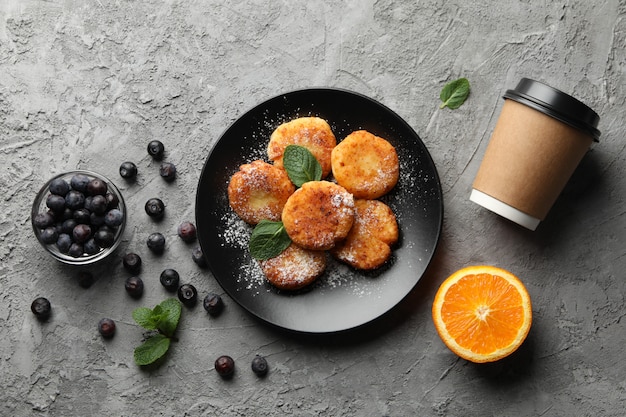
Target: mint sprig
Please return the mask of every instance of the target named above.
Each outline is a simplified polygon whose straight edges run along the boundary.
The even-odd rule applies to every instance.
[[[132,314],[133,318],[139,326],[155,332],[139,346],[134,351],[134,359],[136,364],[141,366],[148,365],[153,363],[165,355],[169,348],[180,319],[182,308],[180,301],[174,298],[170,298],[165,300],[152,309],[145,307],[140,307],[135,309]]]
[[[283,152],[283,166],[293,184],[297,187],[301,187],[305,182],[312,181],[319,181],[322,176],[322,170],[321,166],[313,154],[305,147],[298,145],[288,145]]]
[[[291,244],[291,240],[288,235],[282,222],[280,221],[261,220],[254,228],[249,242],[249,248],[251,256],[258,260],[264,260],[272,258],[279,255],[283,251]]]
[[[446,106],[451,109],[456,109],[462,105],[469,95],[470,91],[470,86],[469,81],[465,78],[460,78],[446,84],[443,88],[440,94],[440,98],[442,102],[439,109],[443,109]]]

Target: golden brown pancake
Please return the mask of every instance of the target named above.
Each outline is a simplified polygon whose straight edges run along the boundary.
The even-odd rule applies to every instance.
[[[276,257],[258,262],[266,278],[271,284],[280,289],[287,290],[296,290],[307,286],[314,282],[325,270],[326,266],[326,253],[322,251],[316,251],[304,249],[292,243],[289,247]]]
[[[351,133],[334,148],[331,155],[332,171],[336,181],[357,198],[366,199],[376,199],[389,192],[397,183],[399,176],[399,162],[395,148],[386,140],[364,130],[360,130]]]
[[[230,206],[241,219],[250,224],[254,225],[264,219],[276,221],[280,220],[283,208],[290,195],[295,191],[295,187],[283,169],[257,159],[249,164],[242,164],[239,170],[231,177],[228,187],[228,194]]]
[[[268,146],[268,157],[277,167],[282,167],[282,163],[283,153],[286,147],[291,144],[298,145],[305,147],[312,153],[320,164],[322,169],[322,178],[327,177],[331,171],[331,154],[332,150],[336,145],[336,139],[329,125],[325,120],[318,117],[302,117],[282,124],[275,129],[270,138]]]
[[[377,268],[384,264],[391,255],[391,246],[398,241],[399,232],[396,218],[390,207],[378,200],[361,200],[355,200],[355,222],[347,238],[330,251],[333,256],[357,269],[368,270]]]
[[[352,195],[339,185],[328,181],[311,181],[304,184],[289,197],[283,209],[282,218],[285,229],[293,242],[304,248],[314,250],[326,250],[334,247],[336,243],[344,239],[348,234],[354,221],[354,200]]]

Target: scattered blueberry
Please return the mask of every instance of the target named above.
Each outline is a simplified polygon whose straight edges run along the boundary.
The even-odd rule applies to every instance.
[[[176,168],[174,164],[169,162],[166,162],[162,163],[159,170],[160,176],[166,180],[166,181],[171,182],[175,180],[176,176]]]
[[[54,194],[49,194],[46,200],[46,206],[55,213],[62,213],[65,209],[66,202],[66,198],[62,196]]]
[[[36,317],[40,320],[46,320],[50,317],[51,313],[51,305],[48,299],[42,297],[38,297],[32,302],[31,306],[31,310]]]
[[[137,171],[137,166],[132,162],[126,161],[128,162],[123,162],[120,166],[119,170],[120,176],[126,179],[132,179],[136,177],[138,170]]]
[[[198,296],[196,288],[191,284],[184,284],[179,287],[178,292],[178,297],[181,302],[187,307],[191,307],[195,305],[197,301],[197,296]]]
[[[55,178],[57,179],[52,180],[49,185],[49,191],[53,194],[55,194],[61,196],[65,196],[68,192],[70,189],[70,185],[64,179],[60,178]]]
[[[164,155],[164,151],[165,149],[163,143],[157,140],[154,140],[148,143],[147,150],[148,154],[154,158],[156,160],[162,160]]]
[[[230,356],[224,355],[217,358],[214,364],[215,369],[220,376],[224,378],[228,378],[232,376],[235,370],[235,362]]]
[[[196,238],[196,229],[195,225],[191,222],[185,221],[178,226],[177,232],[180,238],[185,242],[193,242]]]
[[[78,281],[79,285],[83,288],[88,288],[92,286],[95,281],[95,278],[91,272],[87,271],[80,271],[78,274]]]
[[[104,318],[99,321],[98,326],[98,330],[102,337],[106,338],[110,338],[114,336],[116,329],[116,325],[114,321],[112,319],[108,318]]]
[[[90,226],[86,224],[77,224],[74,228],[72,232],[72,236],[74,241],[79,243],[83,243],[87,241],[91,236],[92,231]]]
[[[210,293],[203,299],[203,306],[206,311],[212,316],[216,316],[220,314],[224,308],[224,304],[220,294]]]
[[[195,263],[202,268],[206,267],[207,265],[206,259],[200,246],[198,246],[192,250],[192,258]]]
[[[123,221],[123,216],[122,212],[118,209],[112,209],[106,213],[105,218],[104,216],[104,221],[107,226],[115,228],[121,225]]]
[[[88,184],[90,180],[89,177],[83,174],[76,174],[71,178],[70,183],[72,189],[81,192],[85,192],[87,188],[87,184]]]
[[[155,253],[159,254],[163,252],[165,248],[165,238],[160,232],[156,232],[149,235],[147,241],[147,245],[150,250]]]
[[[43,229],[51,226],[54,224],[55,220],[54,216],[51,213],[47,212],[41,212],[36,215],[33,220],[34,226],[40,229]]]
[[[266,375],[268,371],[268,365],[267,361],[263,356],[257,355],[254,358],[251,363],[251,368],[252,370],[257,376],[262,377]]]
[[[167,291],[173,292],[177,290],[180,282],[180,278],[179,274],[176,270],[172,269],[164,269],[160,275],[160,281],[163,286]]]
[[[138,254],[134,253],[128,253],[124,255],[122,262],[125,269],[133,274],[137,274],[141,271],[142,259]]]
[[[83,193],[74,189],[69,191],[65,197],[65,206],[73,210],[76,210],[84,206],[85,197]]]
[[[131,276],[126,279],[125,284],[125,288],[127,292],[131,297],[135,298],[139,298],[143,295],[144,285],[142,279],[136,276]]]
[[[145,210],[147,214],[151,217],[155,219],[159,219],[163,217],[165,209],[165,206],[162,200],[158,198],[150,198],[145,205]]]
[[[94,196],[97,195],[106,195],[107,191],[108,191],[108,187],[106,182],[98,178],[92,178],[87,185],[87,194]]]
[[[47,244],[51,244],[56,243],[56,242],[58,238],[58,233],[56,228],[51,226],[42,230],[40,234],[40,238],[43,243]]]

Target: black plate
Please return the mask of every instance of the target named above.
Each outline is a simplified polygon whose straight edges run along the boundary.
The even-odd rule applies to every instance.
[[[351,329],[374,320],[394,307],[412,290],[422,276],[433,256],[440,236],[443,216],[442,192],[436,168],[424,144],[412,128],[393,111],[368,97],[344,90],[321,88],[290,92],[261,103],[235,121],[225,132],[213,148],[205,163],[199,182],[196,199],[196,219],[200,244],[213,274],[227,293],[247,311],[268,323],[290,330],[311,333],[327,333]],[[382,198],[396,214],[400,230],[400,240],[389,263],[377,271],[364,273],[332,261],[324,275],[307,290],[294,293],[279,291],[265,281],[256,263],[249,255],[247,247],[251,227],[244,224],[229,208],[227,189],[230,178],[242,164],[257,159],[267,160],[266,149],[270,134],[279,124],[303,116],[318,116],[328,121],[339,141],[353,130],[365,129],[386,139],[396,147],[400,162],[400,179],[394,190]]]

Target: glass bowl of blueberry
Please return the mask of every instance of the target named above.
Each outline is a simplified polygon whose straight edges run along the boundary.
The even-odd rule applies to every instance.
[[[111,181],[102,175],[91,171],[77,170],[57,175],[48,181],[38,193],[34,201],[31,212],[32,227],[39,242],[52,256],[63,263],[75,265],[85,265],[94,263],[103,259],[115,251],[121,241],[126,223],[126,206],[121,193]]]

